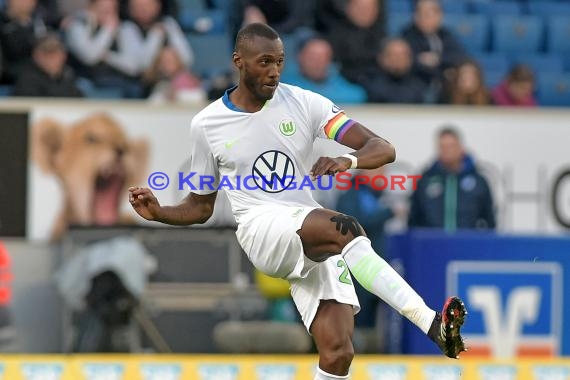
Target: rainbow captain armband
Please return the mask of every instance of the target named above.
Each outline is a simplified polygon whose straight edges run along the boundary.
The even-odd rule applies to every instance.
[[[324,131],[328,138],[336,141],[340,141],[344,135],[355,123],[355,121],[347,117],[345,113],[341,112],[337,115],[326,124],[324,128]]]

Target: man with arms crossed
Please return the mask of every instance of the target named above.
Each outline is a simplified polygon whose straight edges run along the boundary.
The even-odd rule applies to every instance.
[[[239,84],[194,117],[190,130],[191,172],[214,178],[214,187],[194,190],[177,206],[162,206],[148,188],[130,188],[129,198],[133,208],[145,219],[172,225],[188,225],[205,222],[212,216],[218,186],[232,184],[235,188],[227,191],[238,226],[236,234],[240,244],[254,265],[268,275],[286,279],[290,282],[292,296],[307,329],[314,339],[319,353],[319,366],[315,379],[347,379],[354,354],[352,343],[354,316],[360,309],[350,274],[368,290],[381,298],[416,325],[435,342],[446,356],[456,358],[465,348],[459,332],[466,312],[462,301],[455,297],[448,298],[441,314],[429,308],[418,294],[372,249],[370,241],[356,219],[321,207],[312,197],[309,185],[302,189],[286,190],[294,177],[298,182],[310,175],[313,179],[355,168],[372,169],[395,161],[395,151],[392,145],[349,117],[329,100],[317,94],[279,82],[284,63],[284,49],[278,34],[267,25],[256,23],[244,27],[237,36],[233,61],[240,74]],[[355,150],[352,154],[339,157],[322,157],[309,169],[313,142],[318,137],[332,139]],[[249,176],[239,188],[235,185]]]

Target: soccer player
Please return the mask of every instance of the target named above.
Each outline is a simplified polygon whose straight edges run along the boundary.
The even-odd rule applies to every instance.
[[[356,219],[322,207],[312,198],[309,186],[300,187],[298,182],[357,168],[370,169],[379,167],[395,161],[395,151],[392,145],[349,117],[328,99],[309,91],[278,82],[284,63],[284,48],[278,34],[266,24],[255,23],[246,26],[238,33],[232,60],[240,74],[239,84],[197,114],[191,122],[190,137],[191,172],[214,178],[213,188],[203,187],[193,191],[177,206],[162,206],[149,188],[129,188],[129,199],[136,212],[145,219],[172,225],[190,225],[207,221],[213,213],[218,185],[230,183],[235,187],[227,192],[237,224],[237,239],[255,267],[271,276],[283,278],[290,282],[292,296],[308,332],[312,335],[319,353],[319,364],[315,379],[347,379],[354,354],[352,343],[354,316],[360,309],[352,281],[352,277],[411,321],[433,340],[446,356],[456,358],[465,348],[459,332],[466,313],[463,302],[457,297],[448,298],[441,313],[430,309],[418,294],[372,249],[370,241]],[[316,137],[333,139],[355,151],[340,157],[321,157],[311,166],[309,160]],[[235,185],[248,176],[247,186]]]

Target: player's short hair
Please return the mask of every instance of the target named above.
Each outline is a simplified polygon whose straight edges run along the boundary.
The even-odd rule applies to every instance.
[[[273,40],[280,38],[278,33],[273,28],[266,24],[262,23],[252,23],[243,27],[237,34],[234,48],[236,52],[240,50],[246,43],[250,42],[255,37],[261,37]]]
[[[455,126],[451,125],[446,125],[439,130],[438,135],[438,139],[440,139],[445,136],[451,136],[457,139],[457,141],[461,142],[462,138],[460,133],[456,128]]]

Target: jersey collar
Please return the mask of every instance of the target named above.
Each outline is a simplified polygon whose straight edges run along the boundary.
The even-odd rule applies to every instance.
[[[225,106],[229,109],[236,112],[246,113],[250,113],[250,112],[243,110],[235,105],[236,104],[232,103],[229,96],[231,92],[233,92],[237,87],[237,85],[226,90],[222,98],[222,100]],[[262,108],[262,109],[266,107],[269,103],[267,100]]]
[[[225,91],[224,96],[223,94],[222,100],[225,106],[231,110],[234,111],[238,112],[247,113],[246,111],[241,109],[231,102],[229,95],[232,92],[237,88],[237,85],[236,85]]]

